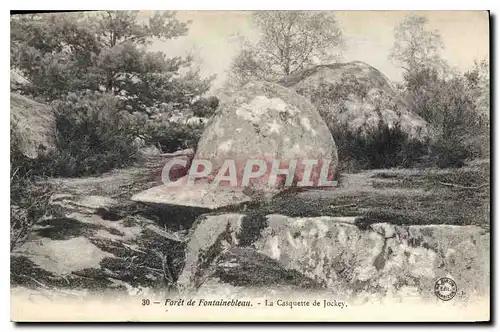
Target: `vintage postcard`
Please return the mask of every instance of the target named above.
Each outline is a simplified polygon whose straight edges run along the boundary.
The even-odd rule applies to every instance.
[[[17,322],[272,322],[485,322],[491,320],[490,305],[490,13],[485,11],[86,11],[49,13],[10,13],[10,155],[11,161],[10,242],[11,320]]]

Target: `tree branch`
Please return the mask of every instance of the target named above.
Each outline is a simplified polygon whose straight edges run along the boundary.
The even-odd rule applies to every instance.
[[[485,183],[478,186],[468,187],[469,186],[464,186],[452,183],[442,182],[438,182],[439,184],[450,187],[454,187],[462,189],[468,189],[475,190],[480,189],[484,187],[489,186],[489,183]]]

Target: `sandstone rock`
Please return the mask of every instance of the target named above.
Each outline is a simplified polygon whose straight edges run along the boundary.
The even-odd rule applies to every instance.
[[[305,289],[325,289],[324,284],[318,282],[294,269],[287,268],[278,261],[251,248],[246,248],[236,247],[222,253],[216,263],[215,270],[210,277],[217,278],[220,282],[229,284],[235,286],[239,286],[257,288],[269,286],[280,288],[288,286],[294,289],[300,290]]]
[[[150,220],[135,217],[114,221],[105,220],[97,215],[91,215],[74,212],[64,218],[46,219],[36,225],[26,241],[14,249],[11,258],[11,281],[13,285],[21,285],[39,289],[47,289],[53,291],[76,291],[93,292],[114,289],[127,292],[132,295],[147,295],[152,288],[165,287],[164,261],[168,259],[170,272],[177,275],[179,267],[169,255],[182,255],[181,251],[175,247],[180,238],[170,239],[163,229]]]
[[[102,209],[110,209],[120,204],[116,199],[104,196],[91,195],[87,195],[89,196],[84,196],[77,199],[73,201],[69,201],[68,203],[79,207],[86,208],[93,210]],[[57,199],[59,197],[55,196],[57,197],[52,197]]]
[[[164,153],[160,155],[163,157],[172,157],[185,156],[190,157],[191,160],[196,152],[191,148],[187,148],[189,149],[185,149],[170,153]]]
[[[339,125],[344,125],[354,133],[360,132],[364,134],[371,129],[376,129],[380,119],[390,127],[394,126],[396,122],[400,123],[402,130],[407,133],[410,137],[422,140],[432,136],[431,128],[421,117],[409,111],[405,103],[398,95],[387,78],[375,68],[363,62],[353,62],[319,66],[296,73],[283,79],[280,84],[290,88],[311,100],[318,110],[330,129],[334,130]]]
[[[202,117],[195,116],[191,117],[186,120],[186,124],[191,125],[204,125],[208,123],[209,119],[205,117]]]
[[[200,287],[206,280],[215,278],[222,284],[231,283],[231,277],[243,282],[239,276],[246,275],[240,266],[249,260],[230,253],[234,248],[245,247],[250,251],[242,251],[255,258],[258,253],[273,259],[276,265],[285,270],[298,272],[301,280],[310,280],[316,285],[323,285],[342,297],[361,299],[391,297],[400,298],[412,293],[422,299],[434,299],[433,286],[440,277],[449,277],[456,281],[461,292],[456,299],[465,300],[470,296],[483,296],[489,293],[489,232],[477,226],[424,225],[401,226],[382,223],[360,228],[355,224],[339,222],[329,217],[295,218],[279,215],[267,215],[265,224],[251,224],[258,222],[245,216],[227,214],[200,218],[192,230],[192,238],[188,244],[186,254],[186,264],[179,280],[185,288]],[[257,235],[251,243],[245,240],[252,226],[257,227],[252,232]],[[271,288],[274,282],[271,276],[261,276],[258,280],[268,280]],[[249,286],[253,286],[248,278],[242,277]],[[234,271],[242,272],[236,275]]]
[[[205,215],[200,217],[193,225],[186,251],[184,268],[178,279],[179,286],[183,288],[188,288],[194,285],[200,285],[201,276],[205,274],[204,268],[210,267],[219,254],[225,249],[238,244],[238,236],[241,220],[244,215],[240,214],[223,214],[221,215]]]
[[[291,160],[297,160],[297,169],[293,182],[301,181],[305,166],[300,162],[305,159],[319,160],[319,164],[313,168],[311,179],[317,181],[324,161],[331,181],[338,163],[335,143],[326,125],[314,107],[305,99],[292,91],[277,85],[269,83],[254,82],[246,85],[229,101],[222,104],[206,128],[198,144],[194,160],[209,160],[212,166],[211,173],[191,186],[166,185],[150,189],[134,196],[132,200],[149,203],[158,203],[204,207],[211,208],[240,203],[259,197],[270,197],[280,191],[283,185],[284,177],[279,177],[275,183],[269,183],[269,175],[273,160],[280,160],[282,169]],[[222,188],[228,181],[222,181],[214,186],[210,186],[228,160],[235,163],[237,179],[237,188],[226,189]],[[247,160],[262,160],[266,166],[266,173],[258,178],[250,180],[248,185],[240,185]],[[180,179],[185,182],[187,177]]]
[[[139,149],[139,153],[144,156],[157,156],[161,155],[161,150],[154,146],[147,146]]]
[[[24,155],[30,158],[34,158],[38,157],[39,153],[45,154],[54,149],[55,149],[55,118],[49,106],[39,103],[17,93],[11,93],[10,97],[11,121],[18,147]]]
[[[245,85],[240,92],[236,94],[232,100],[222,105],[212,120],[208,125],[198,144],[198,148],[194,159],[206,159],[212,161],[214,174],[222,167],[225,160],[231,158],[237,161],[245,161],[249,159],[263,159],[268,162],[274,159],[287,160],[295,159],[300,160],[305,159],[330,160],[330,171],[334,171],[337,165],[337,153],[335,144],[324,122],[313,106],[305,99],[292,91],[271,83],[252,82]],[[268,187],[265,176],[259,183],[264,187]],[[271,185],[269,191],[277,185]],[[238,168],[239,176],[242,170]]]
[[[148,290],[161,288],[165,288],[164,264],[168,259],[168,267],[174,276],[178,276],[181,260],[177,257],[183,255],[182,247],[185,236],[185,231],[171,227],[165,228],[161,218],[172,219],[161,211],[157,211],[150,207],[146,208],[129,200],[130,193],[141,191],[145,187],[152,187],[152,175],[166,158],[150,158],[147,164],[113,171],[100,176],[83,178],[52,178],[49,183],[55,188],[55,193],[50,200],[57,213],[48,215],[33,227],[26,241],[15,247],[12,252],[11,278],[12,284],[53,291],[73,292],[77,290],[83,292],[100,292],[113,289],[119,292],[147,296]],[[192,219],[190,215],[182,215],[187,218]]]
[[[322,280],[332,289],[336,289],[355,294],[361,291],[367,291],[371,293],[396,294],[402,286],[416,286],[423,297],[433,297],[432,288],[438,278],[446,276],[453,278],[470,293],[475,291],[485,295],[489,289],[489,234],[479,227],[473,226],[458,226],[440,225],[410,226],[372,225],[366,230],[359,229],[356,225],[321,221],[316,218],[292,218],[275,215],[268,216],[269,226],[261,234],[262,238],[254,244],[257,249],[278,260],[287,267],[296,269],[316,280]],[[461,259],[447,260],[446,253],[452,253]]]
[[[98,268],[102,260],[107,257],[112,257],[113,255],[100,249],[89,241],[86,237],[81,236],[65,240],[55,240],[47,238],[43,238],[36,242],[28,242],[21,248],[20,253],[29,257],[36,265],[41,266],[47,271],[60,275],[70,274],[72,272],[88,268]]]
[[[237,188],[225,187],[204,183],[200,183],[193,186],[181,186],[181,187],[166,185],[160,185],[138,193],[131,197],[131,201],[154,204],[179,205],[192,208],[213,209],[219,208],[225,206],[236,205],[242,203],[249,202],[253,199]]]

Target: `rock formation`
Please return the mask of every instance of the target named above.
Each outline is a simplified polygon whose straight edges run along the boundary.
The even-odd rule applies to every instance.
[[[386,297],[395,298],[416,297],[420,299],[433,299],[435,295],[432,290],[436,281],[443,276],[458,281],[463,297],[489,294],[489,232],[477,226],[423,225],[402,226],[385,223],[374,223],[365,227],[355,223],[338,222],[333,217],[313,217],[295,218],[282,215],[267,215],[264,222],[254,225],[258,230],[250,233],[248,223],[256,223],[255,218],[245,218],[245,214],[202,215],[196,223],[186,250],[185,266],[179,278],[179,284],[185,288],[203,288],[204,283],[218,283],[222,289],[226,283],[229,287],[239,287],[281,284],[286,283],[304,288],[324,289],[334,291],[339,297],[352,299],[357,298]],[[273,283],[275,273],[282,276]],[[251,274],[248,270],[249,265],[253,266]]]
[[[391,83],[379,70],[363,62],[356,61],[352,62],[318,66],[295,73],[285,78],[279,83],[310,99],[313,104],[317,107],[319,112],[331,130],[335,130],[339,126],[345,125],[351,132],[365,134],[368,130],[376,128],[381,120],[390,127],[399,122],[403,131],[413,138],[421,140],[433,135],[427,122],[417,115],[409,111],[403,100],[398,95]]]
[[[55,118],[49,106],[43,104],[16,93],[11,93],[10,102],[11,116],[11,121],[12,129],[17,140],[18,147],[24,155],[30,158],[36,158],[41,153],[46,153],[55,148]]]
[[[318,160],[318,165],[313,168],[310,178],[317,182],[324,161],[331,181],[338,163],[335,143],[325,123],[312,104],[305,98],[288,89],[271,83],[253,82],[246,85],[229,101],[222,104],[208,125],[199,141],[194,160],[207,160],[211,162],[212,168],[210,174],[196,185],[191,187],[174,188],[166,185],[148,190],[133,197],[135,201],[207,207],[213,207],[210,202],[224,205],[233,201],[238,203],[252,199],[253,195],[273,195],[280,191],[283,185],[284,177],[279,177],[273,184],[269,177],[273,161],[281,161],[280,167],[284,168],[291,160],[297,160],[297,169],[295,173],[294,183],[301,181],[305,166],[301,161],[307,159]],[[236,164],[237,185],[223,189],[224,182],[212,187],[207,186],[226,165],[225,161],[232,161]],[[250,180],[247,186],[241,185],[243,174],[247,160],[262,160],[266,166],[266,172],[258,178]],[[217,196],[220,192],[224,199]]]

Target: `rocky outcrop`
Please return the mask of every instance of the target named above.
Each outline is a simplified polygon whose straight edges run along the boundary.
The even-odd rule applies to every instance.
[[[137,203],[130,200],[130,195],[159,184],[158,173],[172,155],[149,160],[146,164],[113,171],[100,176],[69,179],[52,179],[48,181],[56,190],[49,203],[62,214],[49,216],[35,225],[26,241],[11,251],[11,277],[13,288],[18,286],[80,294],[113,290],[121,294],[145,295],[166,290],[185,290],[217,297],[223,294],[234,296],[250,296],[256,291],[266,295],[327,292],[336,298],[359,302],[384,297],[411,299],[435,298],[433,288],[436,281],[445,276],[455,280],[459,291],[455,298],[481,297],[488,293],[490,271],[489,190],[486,186],[473,190],[438,184],[437,180],[473,189],[488,179],[489,163],[475,163],[459,170],[375,170],[342,175],[339,187],[332,191],[312,190],[278,195],[268,202],[253,202],[244,206],[225,208],[215,213],[204,209]]]
[[[30,158],[34,158],[38,157],[39,153],[45,154],[54,149],[55,149],[55,118],[49,106],[43,104],[16,93],[10,93],[10,112],[11,123],[15,141],[11,144],[17,144],[17,146],[24,155]]]
[[[93,292],[99,293],[105,290],[115,290],[125,294],[146,294],[154,289],[163,289],[173,284],[180,270],[187,227],[191,226],[195,217],[188,214],[183,215],[188,225],[182,225],[183,220],[178,214],[174,220],[168,212],[154,207],[146,207],[130,200],[130,195],[160,183],[161,167],[172,155],[167,154],[143,160],[143,164],[123,169],[114,170],[99,176],[83,178],[53,178],[45,181],[56,191],[50,198],[50,213],[33,227],[27,239],[11,250],[11,282],[13,287],[21,286],[45,290],[54,293],[74,294],[79,296]]]
[[[183,271],[178,280],[179,285],[185,288],[201,285],[200,281],[206,273],[205,268],[213,268],[214,263],[220,254],[234,246],[237,246],[239,242],[238,238],[241,227],[241,222],[244,215],[240,214],[226,214],[224,215],[205,215],[200,217],[193,225],[186,251],[185,262]]]
[[[11,255],[11,282],[13,286],[19,285],[50,290],[55,293],[68,291],[80,295],[107,290],[115,290],[134,295],[165,287],[166,278],[173,278],[169,273],[177,274],[178,262],[172,260],[176,253],[181,255],[182,251],[175,249],[183,241],[164,235],[162,228],[150,220],[139,215],[113,220],[95,214],[89,215],[85,213],[73,212],[64,217],[47,219],[36,225],[26,241],[14,249]],[[169,260],[169,269],[164,269],[167,260]]]
[[[201,287],[204,283],[218,281],[222,288],[225,283],[234,286],[258,286],[264,283],[270,288],[274,284],[287,283],[305,288],[309,287],[329,289],[344,298],[403,297],[434,298],[433,286],[440,277],[449,277],[456,281],[460,292],[456,297],[463,300],[470,296],[486,295],[489,291],[489,232],[478,226],[422,225],[403,226],[384,223],[369,224],[339,222],[333,217],[294,218],[280,215],[269,215],[260,219],[238,214],[205,215],[196,222],[190,241],[187,246],[185,265],[178,281],[185,288]],[[271,260],[263,265],[263,256]],[[248,272],[251,265],[256,273]],[[274,266],[266,270],[262,265]],[[282,277],[273,279],[274,274]]]
[[[413,138],[421,140],[432,136],[432,131],[427,122],[417,115],[411,112],[392,86],[391,82],[377,69],[363,62],[353,62],[319,66],[298,72],[285,78],[279,83],[310,99],[316,107],[331,130],[336,130],[340,126],[345,126],[353,133],[365,134],[372,129],[376,129],[380,121],[392,128],[398,122],[403,131]]]
[[[307,99],[284,87],[270,83],[254,82],[246,85],[228,101],[222,104],[206,128],[198,144],[194,160],[207,160],[211,162],[211,173],[191,186],[165,185],[138,194],[131,199],[141,202],[194,206],[210,208],[245,202],[255,197],[270,197],[280,191],[284,183],[284,177],[279,176],[277,181],[270,183],[269,178],[273,162],[279,160],[282,168],[292,160],[297,161],[294,183],[301,181],[305,166],[301,161],[311,159],[318,161],[311,173],[310,179],[317,182],[324,163],[331,180],[334,175],[338,161],[335,143],[325,123],[314,107]],[[242,185],[242,179],[246,164],[250,160],[258,160],[264,163],[266,170],[262,176],[250,180],[248,184]],[[224,180],[212,187],[206,185],[216,179],[221,169],[228,171],[227,161],[234,162],[237,184]],[[226,184],[230,184],[230,189],[223,189]],[[187,181],[185,177],[178,181]]]

